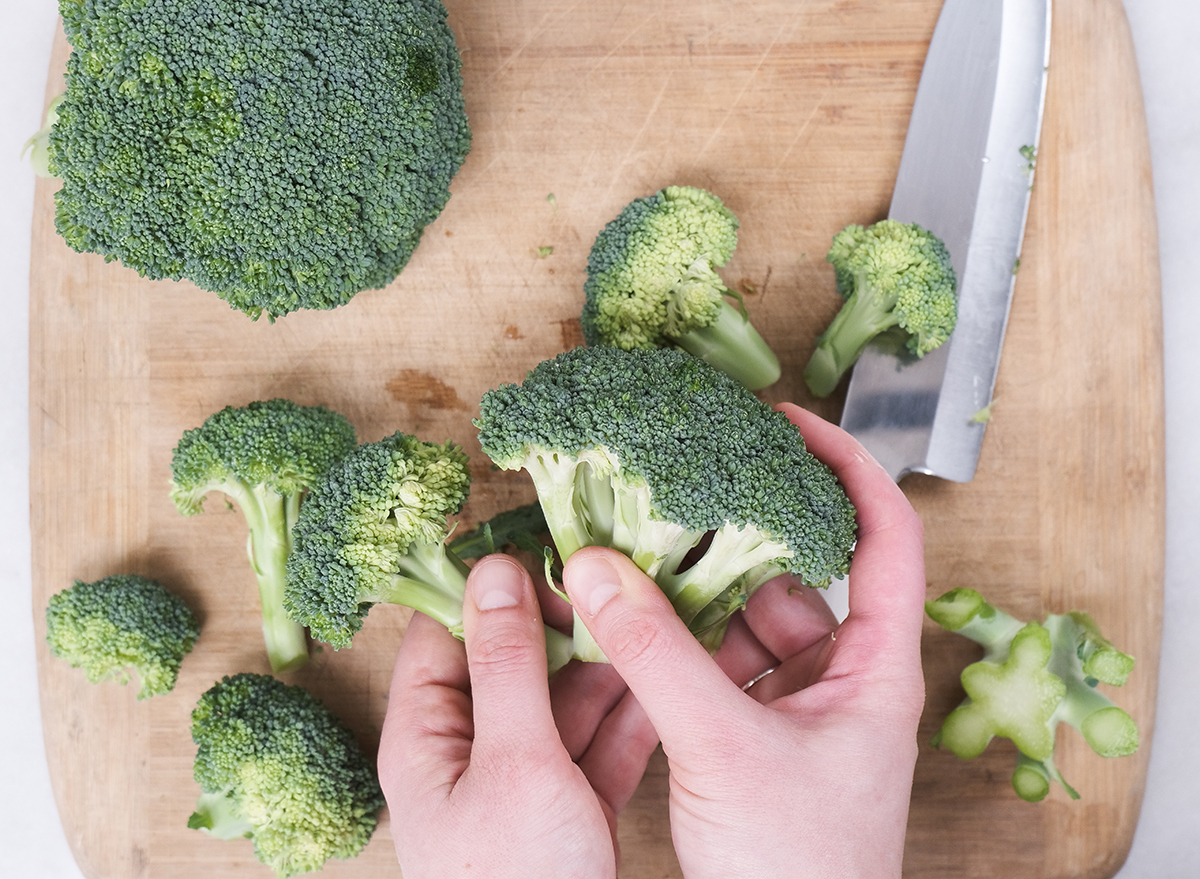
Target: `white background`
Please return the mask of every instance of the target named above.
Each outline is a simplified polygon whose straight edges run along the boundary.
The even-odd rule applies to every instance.
[[[1152,148],[1162,264],[1167,406],[1167,539],[1165,613],[1157,722],[1147,792],[1132,852],[1120,879],[1200,877],[1200,682],[1193,645],[1200,620],[1200,458],[1200,345],[1195,344],[1200,322],[1200,65],[1200,2],[1196,0],[1125,0],[1139,60]],[[28,276],[33,177],[18,155],[26,138],[39,127],[57,6],[52,0],[0,0],[4,12],[0,32],[0,313],[0,529],[0,620],[4,620],[0,649],[0,719],[0,862],[4,875],[32,879],[77,879],[80,875],[66,844],[49,785],[40,729],[31,607],[28,490]]]

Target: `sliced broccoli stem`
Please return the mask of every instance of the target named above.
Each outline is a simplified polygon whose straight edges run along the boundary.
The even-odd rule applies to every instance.
[[[857,360],[871,340],[884,331],[898,324],[899,318],[893,309],[896,301],[879,297],[874,290],[856,287],[826,330],[816,341],[816,347],[804,372],[805,382],[815,397],[827,397],[835,390],[845,373]]]
[[[723,298],[715,320],[708,325],[690,330],[674,338],[675,343],[686,351],[729,375],[750,390],[759,390],[775,383],[781,376],[781,367],[776,355],[743,313]]]
[[[1085,612],[1072,612],[1067,614],[1079,629],[1077,652],[1083,663],[1083,672],[1089,677],[1116,686],[1123,686],[1136,663],[1133,657],[1117,649],[1102,633],[1092,617]]]
[[[285,496],[266,486],[258,485],[252,487],[227,485],[221,488],[237,502],[248,525],[247,552],[258,582],[265,647],[272,670],[278,674],[293,671],[303,666],[309,658],[305,627],[291,619],[283,608],[287,560],[292,548],[291,530],[298,516],[301,499],[297,493]]]

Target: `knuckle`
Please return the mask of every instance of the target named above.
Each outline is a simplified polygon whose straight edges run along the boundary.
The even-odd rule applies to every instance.
[[[467,651],[472,668],[485,673],[502,673],[515,667],[523,667],[530,664],[535,656],[533,640],[527,626],[514,622],[506,622],[488,626],[483,630],[476,633]]]
[[[635,669],[651,668],[670,661],[675,649],[666,628],[653,614],[641,613],[630,613],[617,616],[607,622],[605,642],[602,646],[610,659],[619,661],[628,668]]]

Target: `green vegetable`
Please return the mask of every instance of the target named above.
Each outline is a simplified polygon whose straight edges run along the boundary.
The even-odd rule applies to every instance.
[[[956,277],[943,241],[919,226],[887,219],[867,227],[850,225],[835,235],[826,259],[834,268],[838,293],[846,302],[819,339],[804,373],[806,383],[815,397],[829,396],[872,339],[894,328],[902,335],[909,354],[920,357],[942,345],[949,337],[957,321]]]
[[[344,417],[321,406],[302,406],[286,399],[272,399],[237,407],[229,406],[208,417],[201,426],[185,432],[173,452],[171,498],[182,515],[199,514],[205,497],[213,491],[225,493],[240,509],[249,529],[248,554],[258,581],[266,649],[273,671],[282,672],[299,669],[309,658],[304,627],[287,617],[282,605],[287,559],[292,550],[292,530],[305,496],[316,480],[336,461],[356,448],[354,429]]]
[[[295,546],[288,564],[284,605],[292,618],[308,626],[313,636],[339,649],[348,647],[373,604],[388,603],[411,607],[443,623],[454,636],[462,638],[462,610],[468,566],[446,546],[448,516],[458,513],[467,499],[471,478],[466,455],[454,443],[433,444],[399,432],[382,440],[364,444],[332,468],[314,487],[293,530]],[[547,648],[551,672],[571,658],[568,637],[546,628]]]
[[[23,146],[21,155],[29,154],[31,167],[37,176],[44,177],[50,177],[49,164],[49,141],[50,133],[58,118],[58,107],[65,96],[60,94],[51,101],[46,110],[43,127],[31,137]]]
[[[630,203],[598,235],[589,254],[582,321],[583,334],[588,345],[608,345],[626,349],[677,346],[725,371],[754,391],[774,383],[780,377],[780,365],[775,355],[749,321],[744,310],[735,308],[726,297],[741,298],[725,286],[714,269],[729,261],[737,241],[738,220],[718,197],[702,189],[676,185]]]
[[[113,678],[123,685],[129,681],[129,669],[136,670],[140,682],[139,699],[169,692],[174,688],[183,659],[192,649],[200,633],[198,622],[183,600],[156,581],[140,575],[124,574],[110,576],[91,583],[80,582],[50,597],[46,611],[47,640],[52,654],[83,670],[92,684]]]
[[[786,571],[817,587],[846,572],[855,533],[854,510],[831,471],[808,453],[797,429],[728,375],[676,349],[624,349],[602,346],[579,348],[537,365],[521,385],[504,385],[483,395],[477,426],[483,451],[502,469],[524,469],[531,475],[552,538],[563,561],[584,545],[605,545],[623,551],[663,589],[684,621],[711,651],[719,645],[730,617],[763,582]],[[587,661],[604,659],[578,619],[575,628],[576,656]]]
[[[249,3],[239,0],[173,0],[157,3],[98,0],[60,3],[65,31],[73,50],[67,66],[66,92],[49,139],[49,171],[63,180],[57,199],[56,228],[71,248],[115,259],[148,278],[188,279],[251,316],[277,317],[298,309],[329,309],[343,304],[361,290],[386,286],[408,262],[426,225],[439,215],[449,196],[448,186],[471,146],[463,102],[460,59],[441,0],[322,0]]]
[[[520,549],[541,555],[544,548],[539,536],[549,534],[541,504],[535,501],[497,514],[471,531],[454,536],[449,545],[450,550],[461,559],[475,559],[494,552],[510,543]]]
[[[1063,779],[1053,762],[1056,728],[1061,721],[1079,729],[1092,749],[1104,757],[1127,756],[1138,748],[1138,731],[1133,718],[1097,689],[1099,682],[1122,686],[1134,666],[1134,658],[1116,649],[1102,634],[1090,615],[1080,612],[1048,616],[1044,624],[1021,622],[986,602],[977,591],[959,587],[926,604],[926,612],[935,622],[984,646],[984,657],[961,672],[967,699],[947,717],[934,742],[964,759],[980,755],[994,736],[1008,737],[1021,754],[1011,782],[1020,797],[1033,803],[1048,795],[1051,780],[1061,783],[1073,799],[1080,795]]]
[[[203,792],[187,825],[222,839],[251,837],[257,858],[282,877],[321,869],[327,859],[356,857],[371,838],[384,800],[373,763],[364,755],[354,737],[329,710],[303,688],[287,685],[267,675],[244,673],[222,679],[201,696],[192,714],[192,738],[197,746],[193,775]]]

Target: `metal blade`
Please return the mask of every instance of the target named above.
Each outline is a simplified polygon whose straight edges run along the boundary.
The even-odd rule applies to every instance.
[[[870,345],[854,366],[841,421],[897,480],[908,472],[921,472],[964,483],[974,477],[986,421],[978,416],[991,402],[1025,224],[1043,108],[1049,47],[1050,0],[946,0],[930,44],[914,105],[888,217],[924,226],[945,241],[959,281],[959,320],[948,342],[921,359],[905,356],[881,341]]]

